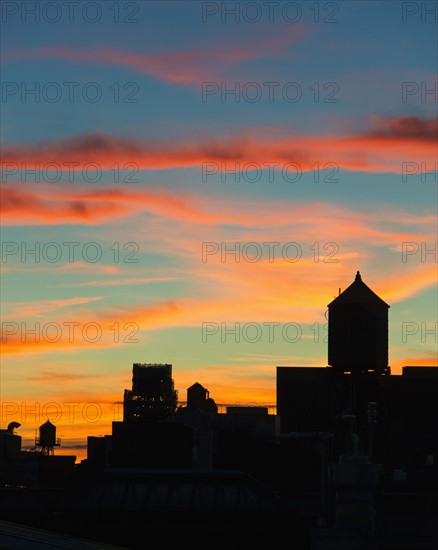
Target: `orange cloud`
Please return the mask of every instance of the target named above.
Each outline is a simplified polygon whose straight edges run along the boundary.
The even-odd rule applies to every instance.
[[[102,200],[98,201],[74,199],[66,200],[59,196],[53,196],[46,201],[37,196],[36,192],[22,190],[10,188],[1,188],[2,215],[4,224],[30,224],[41,223],[55,225],[62,223],[82,223],[89,224],[106,221],[109,217],[129,214],[129,210],[115,203]]]
[[[39,342],[30,329],[35,330],[35,321],[25,323],[24,330],[20,322],[7,321],[3,323],[2,350],[4,354],[46,353],[70,350],[105,348],[123,346],[134,341],[142,343],[147,332],[172,327],[192,327],[199,331],[199,342],[210,342],[220,340],[222,323],[227,327],[234,327],[236,323],[265,323],[265,333],[269,330],[266,323],[275,323],[279,325],[287,323],[325,323],[326,306],[335,296],[340,283],[348,286],[352,281],[358,265],[358,258],[354,255],[336,264],[317,264],[311,257],[294,264],[281,260],[272,263],[265,261],[255,265],[245,262],[213,265],[209,268],[207,282],[197,296],[192,298],[183,297],[173,300],[160,301],[145,305],[129,305],[78,311],[74,309],[67,311],[65,316],[39,319]],[[372,274],[362,273],[365,282],[390,305],[428,289],[436,285],[436,265],[419,263],[406,264],[402,270],[398,264],[384,276],[380,275],[373,280]],[[202,282],[206,275],[202,270],[194,273],[194,279]],[[42,311],[36,303],[33,310]]]
[[[238,137],[211,138],[205,137],[201,140],[187,138],[184,142],[179,142],[121,138],[103,134],[85,134],[53,142],[45,142],[34,145],[18,144],[4,147],[2,164],[4,171],[3,181],[9,181],[23,169],[28,169],[38,163],[42,166],[55,162],[73,170],[81,169],[89,163],[98,163],[102,170],[108,170],[117,162],[125,164],[134,163],[141,169],[156,169],[194,167],[203,168],[206,173],[211,175],[223,168],[240,170],[248,163],[255,163],[259,165],[278,163],[284,166],[288,163],[297,163],[302,171],[313,171],[315,163],[324,164],[333,163],[341,169],[374,172],[389,172],[401,174],[405,162],[426,163],[428,171],[436,164],[436,148],[437,120],[406,116],[402,117],[381,117],[372,119],[370,128],[356,134],[346,136],[294,135],[278,135],[259,129],[256,135],[251,131],[241,130]],[[27,201],[21,200],[23,206],[35,204],[35,198],[28,197]],[[88,212],[82,212],[85,219]],[[78,202],[77,209],[82,207]]]
[[[437,265],[432,262],[427,263],[421,263],[412,269],[400,271],[392,275],[391,279],[388,278],[379,282],[379,295],[384,296],[387,303],[394,302],[399,302],[414,295],[423,290],[436,286],[437,278]]]
[[[198,223],[208,223],[219,221],[220,217],[212,213],[205,213],[189,205],[190,198],[179,198],[165,192],[158,193],[146,191],[108,189],[104,191],[90,191],[74,194],[64,193],[54,186],[50,186],[44,191],[44,187],[38,191],[30,191],[3,186],[0,191],[2,206],[2,220],[4,225],[32,225],[39,224],[50,225],[83,223],[91,225],[108,222],[111,218],[124,217],[146,211],[159,215],[188,220]]]
[[[234,198],[212,198],[196,196],[189,194],[183,196],[164,191],[158,192],[130,188],[98,190],[81,190],[66,192],[54,185],[37,187],[32,191],[13,188],[10,183],[0,188],[0,195],[2,199],[2,225],[38,225],[81,224],[90,225],[105,224],[147,212],[157,217],[207,226],[236,225],[247,227],[249,233],[261,225],[271,228],[294,227],[294,236],[299,232],[304,240],[321,239],[321,226],[324,226],[324,235],[332,235],[331,240],[339,239],[341,235],[353,234],[357,237],[378,243],[395,245],[404,241],[426,240],[430,232],[425,228],[423,232],[412,231],[412,225],[427,226],[436,224],[436,218],[427,211],[416,217],[409,214],[385,207],[385,225],[379,212],[367,213],[349,211],[345,208],[325,203],[314,202],[310,203],[296,201],[294,205],[285,207],[284,202],[278,200],[238,201]],[[395,226],[407,226],[405,231],[386,229],[391,220]],[[174,243],[182,237],[173,231]],[[383,223],[384,229],[378,228]],[[108,266],[108,270],[115,269]]]

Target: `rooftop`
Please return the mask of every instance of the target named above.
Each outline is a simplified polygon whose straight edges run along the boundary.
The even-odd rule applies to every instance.
[[[357,273],[354,282],[335,298],[328,306],[329,307],[333,305],[354,304],[364,304],[386,306],[387,308],[391,307],[387,304],[363,282],[359,270]]]

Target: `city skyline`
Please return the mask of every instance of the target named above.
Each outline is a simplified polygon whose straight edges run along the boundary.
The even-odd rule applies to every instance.
[[[174,380],[172,370],[173,365],[166,363],[141,363],[135,362],[131,374],[132,390],[120,389],[120,399],[105,403],[98,399],[84,403],[55,401],[47,402],[36,402],[29,408],[27,403],[2,402],[2,420],[16,428],[24,428],[20,431],[24,436],[24,449],[31,450],[37,449],[38,432],[43,426],[34,427],[44,421],[44,426],[54,419],[64,434],[66,426],[75,425],[83,430],[83,437],[76,440],[67,439],[67,445],[58,443],[57,454],[62,455],[75,454],[77,464],[87,457],[88,437],[97,435],[101,437],[106,434],[100,431],[104,426],[108,430],[112,424],[126,420],[126,404],[134,393],[132,404],[136,408],[135,382],[136,370],[146,366],[169,370],[167,374],[172,384],[175,411],[187,404],[187,398],[181,398],[192,387],[198,385],[209,394],[208,388],[204,388],[197,380],[185,388],[183,395],[178,388],[174,388]],[[339,373],[336,362],[339,353],[349,362],[349,358],[354,352],[355,346],[364,346],[362,353],[366,352],[368,346],[384,345],[380,352],[384,362],[380,364],[382,370],[379,375],[387,375],[391,373],[391,367],[387,368],[388,343],[388,316],[378,321],[375,327],[380,333],[380,337],[368,327],[363,337],[356,338],[351,342],[343,342],[343,331],[348,330],[348,326],[354,319],[349,312],[350,320],[341,322],[342,331],[332,335],[332,361],[330,362],[330,346],[327,350],[329,359],[326,365],[317,365],[322,371],[324,366]],[[368,303],[371,294],[371,305],[376,301],[385,310],[390,307],[363,282],[359,270],[353,282],[342,293],[340,288],[339,293],[328,307],[333,306],[339,297],[342,303]],[[219,413],[225,413],[228,406],[247,407],[265,407],[267,413],[277,415],[277,399],[273,402],[233,401],[215,404]],[[368,369],[372,364],[372,372],[376,365],[371,355],[369,360],[362,361],[355,366],[360,373],[360,364]],[[276,365],[274,369],[276,377],[278,368],[283,369],[297,365]],[[340,322],[339,313],[333,319],[334,325]],[[150,386],[151,396],[159,389]],[[160,399],[159,409],[166,409]],[[34,438],[29,439],[29,434],[34,429]],[[276,380],[276,392],[278,395],[278,380]],[[98,426],[99,432],[94,431],[94,425]],[[86,426],[90,426],[90,431],[86,433]],[[412,364],[403,366],[412,369]],[[436,366],[436,361],[429,366]],[[415,367],[428,366],[419,364]]]
[[[51,402],[62,405],[62,416],[56,423],[64,445],[55,451],[75,453],[87,435],[104,435],[120,413],[124,388],[130,387],[132,363],[170,363],[181,402],[188,387],[197,381],[207,388],[217,403],[275,403],[275,370],[277,365],[327,366],[326,306],[353,282],[357,270],[372,290],[389,304],[389,364],[394,375],[407,365],[436,365],[438,301],[437,292],[437,31],[431,2],[341,2],[275,3],[165,2],[63,3],[37,2],[34,12],[23,3],[2,2],[2,152],[1,373],[2,428],[14,419],[4,406],[19,406],[23,439],[29,443]],[[40,409],[40,422],[26,422],[20,410],[23,403],[28,419]]]

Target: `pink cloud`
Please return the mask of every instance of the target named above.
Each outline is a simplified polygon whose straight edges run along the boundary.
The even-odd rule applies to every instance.
[[[100,223],[105,223],[114,218],[122,218],[146,211],[154,214],[192,221],[198,223],[209,223],[220,220],[219,216],[212,213],[208,214],[191,206],[189,198],[180,198],[165,192],[160,193],[145,191],[108,189],[104,191],[98,190],[72,194],[66,193],[54,186],[45,192],[17,189],[11,186],[3,186],[0,190],[2,209],[2,220],[5,225],[30,225],[39,224],[56,225],[60,223],[73,224],[79,223],[92,225]]]
[[[281,127],[275,133],[272,128],[265,132],[259,128],[257,132],[241,129],[235,137],[216,137],[188,138],[183,142],[179,142],[114,137],[106,134],[85,134],[51,142],[43,142],[33,145],[17,144],[4,147],[2,164],[4,172],[3,181],[10,181],[20,173],[20,167],[44,165],[55,162],[78,171],[89,163],[98,163],[102,170],[110,170],[116,161],[122,164],[133,163],[140,169],[160,169],[196,167],[212,174],[222,168],[239,170],[247,163],[279,163],[283,166],[287,163],[297,163],[302,171],[313,170],[315,164],[333,163],[341,169],[369,172],[381,172],[402,173],[404,162],[426,163],[431,170],[436,164],[436,139],[438,124],[437,119],[427,119],[412,116],[372,118],[369,128],[346,136],[285,134]],[[78,202],[76,209],[80,212],[83,206]],[[83,209],[82,214],[85,219],[89,213]],[[18,200],[11,196],[10,201]]]
[[[231,43],[225,41],[210,43],[208,47],[200,46],[193,49],[161,53],[133,53],[108,47],[92,50],[80,50],[65,46],[55,46],[36,49],[30,51],[26,50],[4,53],[3,58],[5,62],[23,59],[47,59],[56,58],[76,62],[117,66],[130,69],[138,73],[148,75],[174,84],[194,86],[206,81],[214,81],[220,78],[225,79],[227,70],[246,60],[291,56],[288,47],[300,41],[308,32],[306,25],[294,25],[294,32],[290,33],[290,28],[287,24],[280,25],[264,24],[258,23],[256,33],[243,33],[240,39]]]

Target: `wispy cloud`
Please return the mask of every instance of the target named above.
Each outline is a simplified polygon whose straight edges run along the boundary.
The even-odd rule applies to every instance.
[[[154,140],[115,137],[107,134],[84,134],[62,140],[50,141],[33,145],[19,144],[4,146],[2,165],[5,171],[7,181],[11,181],[19,165],[59,162],[81,170],[88,162],[99,163],[102,169],[109,170],[115,163],[134,163],[141,169],[158,169],[196,167],[200,169],[208,164],[228,163],[228,169],[237,163],[286,163],[293,162],[298,163],[303,171],[312,170],[315,163],[334,163],[340,168],[375,173],[402,173],[405,162],[428,163],[428,170],[436,163],[436,140],[438,120],[411,116],[397,117],[372,117],[368,129],[342,136],[326,135],[285,134],[283,128],[266,132],[261,127],[254,136],[254,129],[236,129],[234,137],[211,137],[205,136],[201,139],[187,137],[184,141]],[[6,207],[12,204],[25,210],[37,207],[42,209],[42,215],[48,214],[47,208],[31,195],[19,196],[9,192]],[[58,218],[72,213],[85,220],[90,216],[90,208],[79,201],[70,205],[69,210],[50,213]],[[112,211],[110,205],[101,204],[100,216],[110,215]],[[179,209],[184,205],[168,203],[155,206]],[[152,203],[158,199],[151,193]]]
[[[139,285],[150,284],[174,281],[179,280],[177,277],[153,277],[133,278],[125,277],[127,278],[119,279],[103,280],[89,281],[78,283],[71,283],[57,286],[72,287],[95,287],[118,286],[126,286]]]
[[[95,378],[101,375],[91,374],[65,373],[50,371],[46,372],[42,372],[37,375],[27,377],[28,380],[33,382],[44,383],[69,384],[72,382],[83,381],[90,378]]]
[[[3,305],[12,312],[3,316],[4,319],[28,317],[38,317],[50,312],[57,311],[62,308],[70,308],[71,306],[82,305],[92,302],[102,300],[103,296],[99,296],[95,297],[79,297],[64,299],[44,300],[29,302],[4,302]]]
[[[11,62],[23,59],[60,59],[71,62],[113,66],[129,69],[138,74],[147,75],[174,84],[194,87],[204,81],[223,79],[236,67],[249,60],[288,57],[292,56],[289,47],[302,41],[310,30],[303,24],[294,24],[294,33],[290,32],[288,25],[271,25],[258,22],[256,32],[243,32],[241,40],[214,42],[210,37],[209,46],[200,45],[191,49],[176,51],[169,51],[158,53],[147,53],[124,51],[109,47],[83,50],[60,45],[19,51],[3,52],[3,62]]]
[[[122,327],[137,327],[136,338],[141,339],[145,333],[171,327],[191,327],[199,331],[200,340],[202,326],[208,322],[219,328],[222,323],[270,322],[283,323],[295,322],[302,323],[325,322],[324,313],[327,305],[333,298],[333,291],[338,288],[340,280],[350,282],[357,266],[354,258],[321,272],[321,285],[315,285],[316,276],[315,263],[311,261],[296,263],[292,271],[289,262],[261,263],[254,270],[254,265],[242,263],[230,264],[225,272],[219,268],[210,271],[209,282],[215,290],[208,297],[192,298],[183,297],[172,300],[157,300],[145,305],[123,305],[82,311],[64,316],[59,315],[49,320],[61,327],[67,323],[77,326],[76,338],[72,339],[68,330],[63,330],[56,342],[32,338],[23,339],[20,331],[9,330],[3,339],[2,350],[4,354],[49,353],[67,349],[76,350],[83,348],[107,348],[126,345],[126,341],[122,337],[115,341],[113,327],[116,322]],[[436,286],[436,266],[432,264],[413,264],[407,271],[394,268],[385,276],[380,274],[372,286],[376,292],[391,304]],[[80,329],[91,320],[102,328],[102,334],[98,341],[92,343],[80,337]]]

